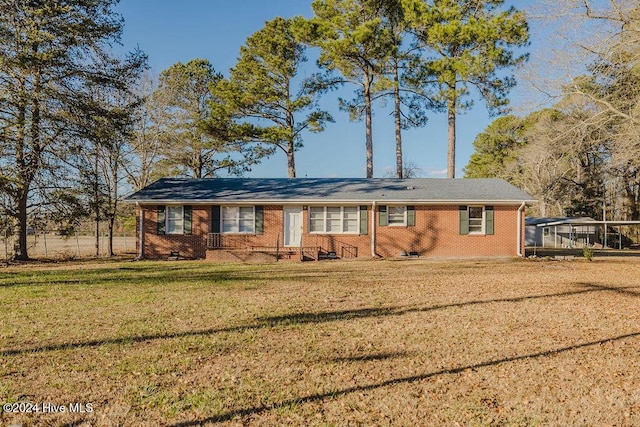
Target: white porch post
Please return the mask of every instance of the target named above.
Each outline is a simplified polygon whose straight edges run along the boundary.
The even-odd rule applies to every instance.
[[[521,257],[525,256],[522,250],[522,236],[523,232],[522,221],[522,214],[526,204],[524,200],[517,211],[517,256]]]

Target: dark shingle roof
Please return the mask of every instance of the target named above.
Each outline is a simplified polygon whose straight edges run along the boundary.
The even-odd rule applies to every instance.
[[[516,187],[501,179],[447,179],[425,178],[420,179],[352,178],[223,178],[200,179],[180,178],[163,178],[128,197],[128,201],[146,203],[171,203],[241,202],[245,201],[266,202],[306,202],[351,201],[358,202],[383,201],[432,202],[436,201],[465,202],[535,202],[533,198]]]

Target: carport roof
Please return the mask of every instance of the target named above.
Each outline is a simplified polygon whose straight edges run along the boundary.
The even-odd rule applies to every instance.
[[[607,221],[597,220],[587,217],[581,218],[526,218],[526,226],[547,227],[551,226],[566,225],[584,226],[603,225],[607,225],[611,226],[618,225],[640,225],[640,221],[634,220],[615,220]]]

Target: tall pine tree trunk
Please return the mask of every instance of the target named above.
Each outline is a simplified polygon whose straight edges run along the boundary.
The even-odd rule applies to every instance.
[[[192,170],[194,174],[194,178],[201,179],[203,176],[204,164],[204,160],[202,154],[202,153],[199,149],[196,153],[195,151],[192,158],[193,163],[192,166]]]
[[[28,226],[27,219],[27,210],[28,190],[23,189],[17,204],[18,210],[18,252],[14,257],[16,260],[25,261],[29,260],[28,252],[27,231]]]
[[[455,94],[450,95],[448,102],[448,143],[447,166],[447,178],[455,178],[455,162],[456,140],[456,103],[457,99]],[[455,92],[455,84],[452,91]]]
[[[18,226],[18,250],[13,259],[24,261],[29,260],[27,242],[27,202],[29,190],[29,185],[27,175],[27,162],[25,153],[26,147],[26,120],[27,100],[24,79],[21,82],[20,102],[18,106],[17,123],[16,148],[15,155],[16,156],[17,176],[19,180],[16,184],[16,191],[14,194],[14,201],[16,202]]]
[[[296,176],[295,159],[294,152],[295,146],[294,148],[294,143],[293,141],[289,141],[288,145],[288,149],[286,155],[287,155],[287,159],[288,177],[291,178],[295,178]]]
[[[396,174],[397,178],[403,178],[403,161],[402,142],[401,119],[401,105],[398,66],[398,62],[396,58],[394,61],[394,109],[395,131],[396,153]]]
[[[372,128],[372,116],[371,93],[371,88],[373,81],[371,74],[367,73],[365,76],[365,83],[363,89],[365,112],[366,140],[366,178],[373,178],[373,151]]]
[[[286,121],[288,130],[290,134],[289,139],[287,142],[287,160],[288,178],[296,178],[295,157],[295,148],[294,130],[295,124],[293,115],[291,112],[291,102],[288,102],[288,110],[286,114]],[[289,95],[287,91],[287,95],[289,99]]]
[[[31,131],[30,138],[32,147],[30,153],[26,154],[27,138],[27,114],[28,104],[25,81],[21,79],[21,92],[18,116],[18,126],[16,152],[16,162],[19,180],[17,184],[17,216],[19,229],[18,244],[18,252],[15,256],[15,260],[29,261],[27,236],[28,220],[28,200],[29,190],[33,181],[42,151],[40,144],[40,100],[41,84],[40,73],[36,71],[33,81],[33,87],[31,91]],[[35,54],[37,50],[37,44],[33,49]]]

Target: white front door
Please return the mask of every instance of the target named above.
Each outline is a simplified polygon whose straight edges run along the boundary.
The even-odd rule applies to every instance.
[[[299,246],[301,241],[303,222],[302,207],[284,207],[284,246]]]

